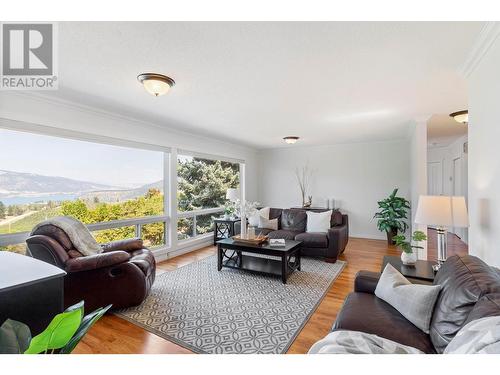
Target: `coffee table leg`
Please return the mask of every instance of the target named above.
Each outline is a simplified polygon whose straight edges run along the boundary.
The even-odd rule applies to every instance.
[[[288,256],[284,255],[282,257],[281,264],[282,262],[281,277],[283,284],[286,284],[287,280],[287,270],[288,266],[287,261],[287,257]]]
[[[240,251],[235,252],[237,253],[237,264],[239,268],[242,268],[243,267],[242,263],[243,259],[242,256],[242,252]]]
[[[222,267],[222,248],[220,244],[219,243],[217,252],[218,262],[218,271],[221,271]]]
[[[298,265],[297,270],[300,271],[301,271],[301,250],[300,247],[297,251],[296,258],[297,256]]]

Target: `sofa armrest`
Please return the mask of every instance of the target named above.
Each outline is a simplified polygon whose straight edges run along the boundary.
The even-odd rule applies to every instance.
[[[140,238],[132,238],[130,239],[118,240],[103,244],[100,246],[103,248],[103,252],[106,253],[114,251],[121,251],[130,252],[143,249],[143,240]]]
[[[354,292],[360,292],[374,294],[377,285],[381,274],[376,272],[366,271],[360,271],[355,275],[354,288]]]
[[[346,225],[342,225],[338,226],[334,226],[329,229],[327,234],[328,238],[328,248],[326,256],[327,258],[336,260],[343,251],[347,242],[347,238],[348,234]]]
[[[107,267],[119,264],[126,262],[130,259],[130,254],[124,251],[111,251],[113,252],[108,252],[89,256],[74,258],[68,260],[65,265],[65,269],[68,273],[85,271]]]

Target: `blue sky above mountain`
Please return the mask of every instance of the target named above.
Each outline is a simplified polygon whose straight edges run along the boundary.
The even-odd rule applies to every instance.
[[[124,188],[132,188],[161,180],[163,176],[163,153],[159,152],[79,141],[8,130],[0,130],[0,170],[12,171],[26,173],[32,173],[44,176],[54,176],[112,186],[118,186]],[[0,189],[4,188],[0,184]]]

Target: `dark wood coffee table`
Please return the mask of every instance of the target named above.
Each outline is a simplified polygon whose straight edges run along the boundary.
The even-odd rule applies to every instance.
[[[286,284],[288,276],[295,271],[300,271],[301,263],[301,257],[300,250],[302,241],[285,240],[285,246],[275,247],[271,247],[267,242],[261,245],[255,245],[236,242],[231,239],[217,241],[218,252],[218,270],[220,271],[225,267],[253,272],[263,274],[280,276],[283,283]],[[272,259],[243,254],[243,252],[248,253],[265,255],[279,257],[280,259]]]

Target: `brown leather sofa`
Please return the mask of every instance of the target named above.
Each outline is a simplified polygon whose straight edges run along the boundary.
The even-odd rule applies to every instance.
[[[82,300],[85,300],[85,310],[89,312],[112,303],[114,309],[138,305],[146,298],[155,279],[155,260],[153,254],[148,249],[144,248],[142,240],[138,238],[116,241],[101,245],[103,249],[103,253],[90,256],[84,256],[74,248],[73,244],[64,231],[57,227],[49,224],[40,226],[27,240],[27,254],[61,268],[67,272],[64,281],[64,303],[66,308]]]
[[[348,216],[337,210],[332,212],[331,223],[331,227],[327,233],[306,233],[307,221],[307,215],[305,210],[292,208],[293,209],[270,208],[269,219],[278,219],[278,230],[264,229],[256,228],[256,233],[262,233],[272,239],[285,239],[301,241],[303,242],[301,250],[302,255],[318,257],[324,258],[328,262],[335,263],[339,255],[343,253],[348,242]],[[235,227],[236,233],[240,233],[239,222]],[[317,212],[323,212],[328,210],[323,209],[311,210]]]
[[[333,326],[333,330],[348,330],[359,331],[377,335],[421,350],[426,353],[442,353],[448,344],[463,326],[473,320],[489,316],[500,316],[500,270],[489,266],[475,256],[465,256],[461,257],[454,255],[447,260],[436,275],[434,284],[442,286],[433,313],[430,329],[430,334],[426,334],[403,317],[396,309],[377,297],[374,293],[380,274],[372,272],[360,271],[355,278],[354,292],[348,295],[340,312]]]

